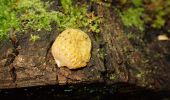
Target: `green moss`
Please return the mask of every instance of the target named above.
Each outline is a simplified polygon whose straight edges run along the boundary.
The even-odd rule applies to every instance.
[[[120,4],[118,8],[119,8],[119,14],[121,18],[124,25],[128,27],[135,27],[141,30],[141,31],[145,30],[145,27],[143,26],[148,26],[155,29],[160,29],[165,27],[167,21],[168,23],[169,18],[165,16],[169,16],[170,12],[170,1],[168,0],[157,0],[159,1],[151,0],[146,1],[140,0],[130,0],[132,1],[124,0],[120,0]],[[166,29],[167,31],[168,33],[168,29]],[[124,6],[121,6],[122,5]],[[163,5],[165,6],[162,6]]]
[[[61,16],[60,17],[58,23],[59,26],[61,30],[64,30],[66,28],[79,28],[85,26],[86,26],[90,23],[87,22],[87,17],[85,15],[87,12],[87,7],[86,5],[82,5],[82,7],[77,6],[79,5],[74,5],[73,7],[72,2],[72,0],[61,0],[62,7],[63,9],[63,13],[62,11],[63,15]]]
[[[142,15],[144,10],[143,8],[128,8],[128,9],[123,11],[123,12],[120,13],[120,16],[124,25],[128,27],[136,27],[140,30],[143,31],[144,29],[144,22],[141,18]]]
[[[116,80],[117,79],[117,75],[115,74],[111,74],[109,78],[111,80]]]
[[[134,6],[138,7],[143,5],[142,0],[132,0],[132,2],[134,5]]]
[[[7,38],[7,32],[9,32],[11,28],[15,28],[17,31],[19,28],[19,21],[16,17],[16,13],[12,11],[12,2],[14,2],[14,0],[0,0],[0,10],[1,8],[0,13],[0,40]]]
[[[106,55],[107,55],[104,49],[105,48],[101,48],[97,49],[97,54],[99,58],[103,61],[104,61]]]
[[[84,4],[85,5],[74,5],[72,4],[72,0],[61,0],[61,3],[64,10],[63,15],[59,20],[58,26],[59,25],[61,29],[70,28],[80,28],[87,27],[89,31],[90,31],[94,32],[99,33],[100,31],[99,27],[100,19],[99,17],[94,16],[94,12],[88,13],[87,10],[88,6]]]
[[[33,42],[38,41],[36,40],[40,39],[39,35],[35,35],[31,34],[30,41]]]
[[[161,14],[157,14],[159,15],[156,15],[156,19],[154,21],[153,19],[152,27],[155,28],[159,29],[163,27],[165,23],[165,20]]]
[[[51,30],[51,24],[55,22],[61,31],[67,28],[83,28],[85,27],[89,29],[89,30],[97,33],[100,32],[99,25],[99,21],[97,16],[95,19],[87,16],[87,5],[84,5],[86,4],[80,6],[76,5],[73,5],[72,2],[74,0],[61,0],[61,7],[60,11],[50,10],[49,9],[50,5],[51,7],[52,2],[44,2],[40,0],[1,0],[0,3],[0,10],[1,8],[0,15],[0,39],[3,39],[8,37],[8,32],[12,29],[13,29],[17,32],[28,32],[30,29],[34,31],[46,30],[49,31]]]
[[[13,29],[17,32],[28,32],[29,28],[30,29],[34,31],[39,31],[42,29],[49,30],[51,29],[50,24],[51,22],[55,21],[54,17],[55,15],[55,17],[59,15],[57,12],[52,11],[48,11],[50,4],[49,2],[42,2],[39,0],[2,0],[0,1],[2,5],[0,5],[1,9],[0,14],[0,25],[3,27],[0,27],[0,39],[3,39],[8,37],[8,32]]]

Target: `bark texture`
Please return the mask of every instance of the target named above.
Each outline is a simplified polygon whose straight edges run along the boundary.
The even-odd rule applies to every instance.
[[[87,67],[75,70],[70,70],[66,67],[58,68],[51,54],[51,46],[56,37],[59,33],[58,29],[53,27],[53,31],[49,32],[43,31],[35,33],[39,34],[41,38],[37,41],[33,43],[29,39],[30,34],[19,34],[17,37],[17,41],[2,41],[0,44],[0,89],[10,88],[29,87],[33,86],[48,85],[55,85],[78,84],[82,84],[99,83],[110,84],[121,83],[134,84],[141,87],[163,89],[170,90],[170,64],[166,63],[162,58],[155,62],[161,62],[161,67],[158,63],[154,64],[155,60],[148,62],[146,61],[146,57],[143,56],[143,52],[137,51],[134,47],[129,41],[127,37],[124,33],[122,26],[119,21],[119,19],[113,11],[113,9],[100,4],[93,4],[88,6],[98,16],[102,17],[103,21],[100,26],[101,32],[99,33],[88,33],[92,41],[92,45],[93,47],[92,52],[92,56],[89,63],[88,63]],[[160,51],[162,44],[158,43],[159,46],[152,45],[148,48],[152,50],[155,47],[160,47]],[[151,52],[154,54],[154,51]]]

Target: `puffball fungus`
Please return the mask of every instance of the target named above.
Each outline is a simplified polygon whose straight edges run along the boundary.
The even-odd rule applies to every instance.
[[[65,66],[69,68],[70,69],[75,69],[83,67],[85,67],[89,61],[91,56],[91,41],[88,35],[84,32],[78,29],[67,29],[60,34],[59,35],[54,42],[52,46],[52,54],[59,68],[60,67]]]

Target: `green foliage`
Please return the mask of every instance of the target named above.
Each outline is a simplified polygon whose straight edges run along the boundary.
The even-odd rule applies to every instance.
[[[120,12],[120,16],[124,25],[128,27],[136,27],[141,30],[143,31],[145,29],[144,26],[146,25],[150,25],[148,26],[156,29],[160,29],[164,27],[165,27],[166,23],[169,20],[168,17],[164,17],[167,16],[169,16],[170,12],[170,0],[146,0],[148,1],[138,0],[121,0],[122,3],[123,1],[123,6],[118,9],[122,12]]]
[[[19,22],[17,18],[16,17],[16,13],[11,10],[13,9],[9,8],[12,6],[12,2],[15,0],[0,0],[0,40],[6,38],[7,38],[7,32],[9,32],[11,28],[15,28],[17,31],[19,28]]]
[[[132,0],[132,3],[137,7],[142,6],[143,5],[142,0]]]
[[[40,39],[39,35],[35,35],[31,34],[30,41],[34,42],[38,40],[39,39]]]
[[[136,27],[140,30],[143,31],[144,29],[144,22],[141,18],[142,15],[144,10],[143,8],[139,8],[133,9],[135,8],[130,8],[126,10],[124,10],[121,14],[120,12],[120,16],[124,25],[128,27]]]
[[[166,21],[168,21],[167,17],[164,16],[169,16],[170,12],[170,0],[160,0],[156,1],[152,0],[150,5],[154,5],[154,6],[149,7],[148,12],[155,14],[154,15],[154,16],[149,15],[151,14],[146,14],[148,15],[151,20],[152,18],[151,22],[152,20],[151,26],[154,28],[160,29],[165,26]]]
[[[48,2],[44,2],[40,0],[0,0],[0,27],[0,39],[3,39],[8,37],[8,32],[12,29],[13,29],[18,32],[28,32],[28,30],[39,31],[43,29],[44,30],[50,31],[51,29],[51,23],[53,22],[57,24],[61,31],[67,28],[80,28],[85,27],[90,28],[88,29],[95,32],[99,32],[98,21],[98,20],[90,20],[92,19],[87,16],[87,5],[80,5],[83,7],[81,7],[77,5],[73,5],[72,2],[74,0],[61,0],[62,9],[60,9],[60,11],[49,10],[49,8],[52,3]]]
[[[53,18],[58,16],[57,12],[54,13],[54,12],[47,11],[47,10],[49,7],[50,3],[48,2],[45,3],[40,1],[41,0],[22,0],[18,2],[17,3],[15,9],[18,15],[21,15],[17,17],[20,21],[21,27],[22,27],[22,31],[24,31],[30,29],[34,30],[35,31],[43,29],[47,30],[51,30],[50,22],[51,23],[56,20]]]
[[[157,15],[155,20],[153,20],[152,26],[153,28],[157,28],[160,29],[163,25],[164,27],[165,21],[165,19],[161,16]]]
[[[0,39],[3,39],[8,37],[8,34],[7,34],[11,29],[15,29],[17,32],[22,31],[27,31],[30,29],[34,30],[35,31],[43,29],[47,30],[51,30],[50,23],[56,20],[53,18],[58,16],[59,14],[56,12],[51,12],[47,11],[47,7],[48,8],[50,4],[47,1],[46,3],[42,2],[39,0],[5,0],[1,0],[0,7],[1,11],[0,12]]]
[[[90,23],[87,22],[87,17],[85,15],[87,12],[87,7],[84,5],[81,6],[83,7],[78,7],[78,5],[73,6],[72,4],[72,0],[61,0],[61,3],[64,11],[63,12],[63,17],[62,15],[59,19],[59,21],[58,25],[59,25],[61,30],[65,29],[66,28],[79,28],[85,26],[86,26]]]
[[[87,6],[85,5],[81,5],[81,7],[77,6],[79,5],[74,5],[73,7],[72,0],[61,0],[61,3],[64,10],[63,15],[64,13],[64,15],[60,17],[58,25],[60,26],[60,30],[61,28],[62,30],[66,28],[77,28],[88,27],[90,31],[98,33],[99,31],[100,33],[99,24],[100,23],[98,18],[94,19],[87,16]]]
[[[73,8],[72,4],[72,0],[61,0],[61,3],[65,13],[69,13],[70,10],[71,12]]]
[[[111,80],[116,80],[117,79],[117,75],[115,74],[111,74],[109,78]]]

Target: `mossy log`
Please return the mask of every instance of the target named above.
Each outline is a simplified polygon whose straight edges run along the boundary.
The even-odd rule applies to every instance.
[[[88,63],[87,67],[74,70],[70,70],[66,67],[58,68],[51,54],[51,46],[59,32],[55,25],[51,32],[42,31],[35,33],[40,35],[40,39],[34,42],[29,41],[31,31],[28,33],[22,33],[17,35],[17,41],[8,40],[0,42],[0,89],[11,88],[15,88],[36,86],[55,85],[80,84],[100,83],[108,85],[108,84],[113,85],[111,84],[122,83],[133,84],[136,86],[155,89],[163,89],[170,90],[170,68],[168,65],[162,64],[157,70],[151,62],[146,62],[146,59],[142,56],[144,52],[137,51],[134,47],[129,41],[123,30],[122,25],[119,20],[112,8],[107,7],[101,4],[93,4],[88,6],[96,15],[101,17],[103,21],[100,25],[101,33],[88,33],[92,41],[92,56],[89,63]]]

